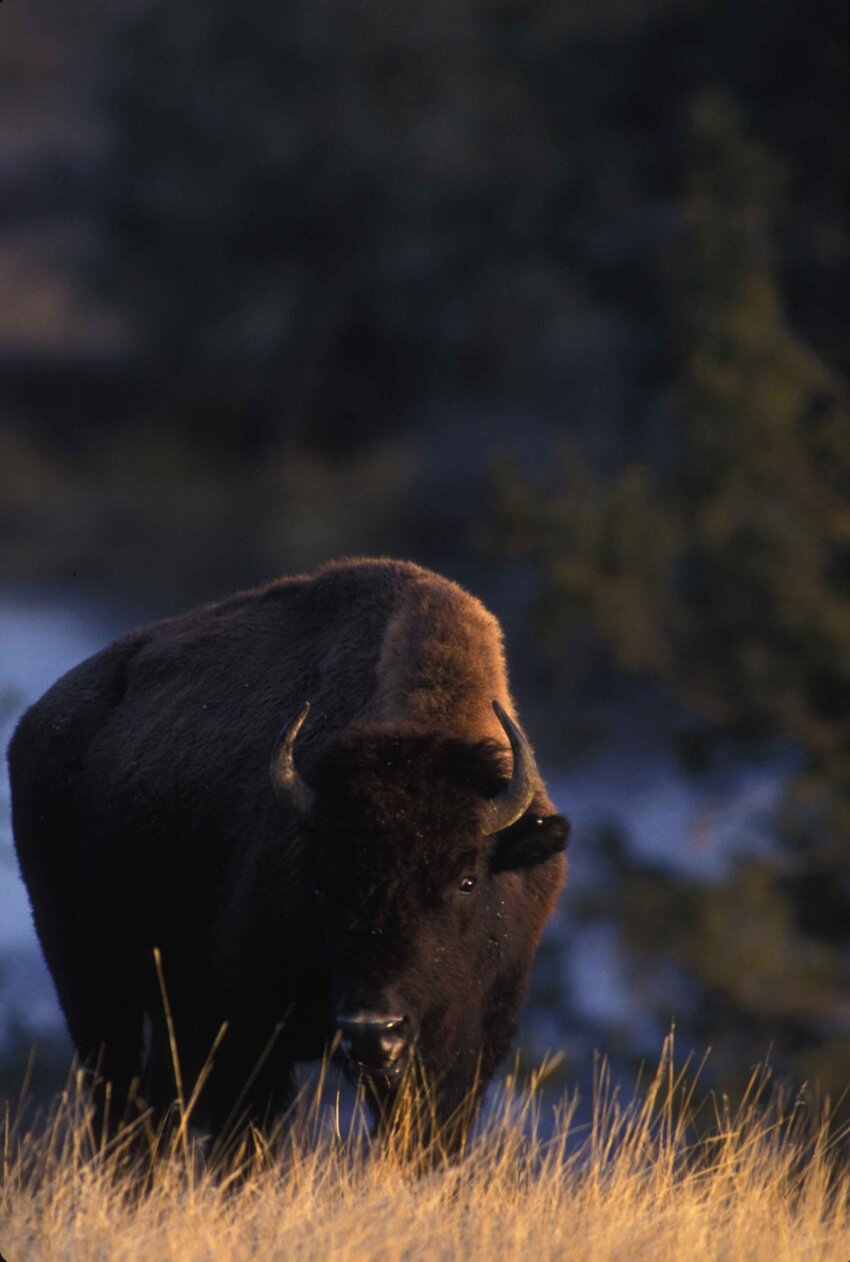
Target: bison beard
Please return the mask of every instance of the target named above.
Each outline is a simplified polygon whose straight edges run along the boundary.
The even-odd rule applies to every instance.
[[[39,934],[79,1056],[113,1083],[113,1123],[135,1093],[160,1116],[175,1096],[169,1040],[153,953],[159,948],[185,1082],[192,1086],[223,1023],[228,1026],[201,1096],[195,1121],[218,1137],[246,1118],[263,1125],[289,1104],[294,1064],[336,1046],[351,1077],[366,1082],[377,1119],[386,1121],[407,1068],[426,1077],[435,1119],[457,1143],[459,1108],[466,1101],[466,1121],[511,1040],[538,940],[563,880],[567,824],[550,803],[524,736],[512,719],[499,626],[475,599],[445,579],[402,561],[360,561],[328,566],[312,577],[284,580],[127,635],[65,676],[22,718],[9,749],[15,839]],[[152,1033],[146,1053],[141,1035],[145,1017]],[[279,743],[273,732],[288,713],[289,722]]]

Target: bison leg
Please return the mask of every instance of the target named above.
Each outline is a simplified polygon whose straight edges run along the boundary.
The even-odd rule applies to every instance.
[[[251,1125],[269,1136],[274,1133],[275,1125],[292,1103],[295,1093],[292,1060],[285,1054],[275,1053],[276,1037],[274,1033],[267,1039],[239,1039],[231,1029],[224,1039],[206,1087],[199,1102],[199,1122],[212,1138],[214,1152],[224,1154]]]
[[[126,959],[126,927],[114,891],[92,888],[95,865],[85,843],[91,807],[84,797],[78,801],[78,781],[86,747],[122,693],[125,650],[116,648],[103,652],[63,677],[19,722],[8,750],[13,828],[21,871],[29,892],[35,925],[80,1061],[102,1081],[112,1083],[111,1091],[98,1090],[97,1134],[114,1129],[124,1112],[134,1076],[139,1072],[141,1045],[141,1011],[136,974]]]
[[[95,1134],[99,1140],[109,1137],[128,1116],[128,1107],[141,1064],[142,1014],[135,997],[138,993],[129,969],[109,953],[107,932],[94,941],[87,935],[65,931],[58,917],[47,915],[42,904],[36,917],[42,945],[80,1062],[91,1073],[95,1105]]]

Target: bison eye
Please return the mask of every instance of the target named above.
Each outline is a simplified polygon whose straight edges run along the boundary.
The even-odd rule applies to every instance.
[[[472,894],[477,882],[477,877],[473,874],[466,874],[458,883],[458,889],[460,893],[467,895]]]

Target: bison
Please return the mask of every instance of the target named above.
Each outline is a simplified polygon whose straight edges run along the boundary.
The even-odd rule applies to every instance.
[[[285,578],[129,633],[64,675],[20,720],[9,749],[15,841],[38,933],[78,1055],[112,1083],[113,1117],[138,1095],[161,1115],[176,1095],[163,983],[185,1083],[195,1080],[226,1023],[201,1100],[203,1124],[218,1135],[238,1116],[261,1124],[291,1101],[295,1062],[319,1057],[334,1042],[352,1079],[365,1082],[377,1117],[387,1116],[406,1066],[415,1060],[431,1085],[438,1123],[448,1122],[465,1099],[476,1103],[511,1041],[537,943],[564,879],[568,825],[549,800],[509,695],[500,625],[481,603],[456,584],[412,563],[381,559],[331,563],[310,576]]]

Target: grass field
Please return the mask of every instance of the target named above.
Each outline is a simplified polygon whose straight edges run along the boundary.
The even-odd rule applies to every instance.
[[[574,1100],[544,1111],[534,1092],[505,1090],[459,1162],[419,1174],[392,1153],[345,1134],[333,1110],[305,1101],[273,1152],[259,1136],[249,1136],[225,1169],[208,1170],[188,1125],[177,1125],[128,1173],[131,1132],[100,1156],[92,1157],[91,1116],[77,1076],[42,1125],[23,1131],[9,1112],[5,1126],[0,1197],[0,1252],[7,1261],[152,1259],[158,1262],[337,1259],[356,1262],[469,1259],[566,1259],[620,1262],[670,1262],[721,1259],[725,1262],[847,1262],[850,1258],[850,1172],[840,1165],[827,1123],[814,1123],[807,1109],[766,1104],[757,1084],[739,1109],[704,1104],[694,1120],[693,1095],[672,1067],[669,1049],[649,1089],[625,1105],[602,1072],[596,1094],[592,1126],[576,1126]]]

